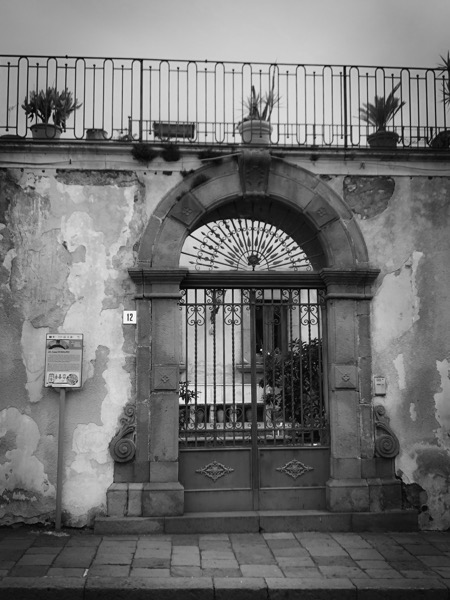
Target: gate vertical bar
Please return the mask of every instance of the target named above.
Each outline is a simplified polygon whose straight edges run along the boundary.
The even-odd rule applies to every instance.
[[[252,409],[251,432],[252,473],[253,501],[253,510],[259,510],[259,479],[258,440],[257,415],[257,393],[256,354],[256,338],[255,315],[256,307],[255,294],[255,290],[250,290],[249,296],[250,306],[250,337],[251,349],[250,353],[251,361],[251,401]]]

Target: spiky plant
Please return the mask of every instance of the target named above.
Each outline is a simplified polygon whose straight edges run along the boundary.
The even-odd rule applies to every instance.
[[[72,92],[65,88],[62,92],[58,93],[54,116],[55,125],[65,128],[67,118],[76,110],[82,106],[75,97],[74,99]]]
[[[441,55],[442,64],[438,65],[438,69],[440,69],[442,76],[442,92],[443,96],[442,100],[448,108],[450,105],[450,52],[447,53],[447,58]]]
[[[28,98],[27,96],[21,106],[30,120],[38,119],[47,124],[52,119],[54,124],[59,127],[65,128],[67,118],[77,109],[82,106],[66,87],[61,93],[54,87],[48,87],[44,90],[37,91],[31,91]]]
[[[272,75],[272,79],[269,91],[262,95],[259,92],[257,93],[254,85],[251,86],[251,94],[248,99],[244,102],[244,106],[247,113],[243,120],[243,121],[254,120],[269,121],[273,110],[280,100],[280,96],[275,91],[275,70]]]
[[[361,109],[360,107],[360,119],[368,124],[375,127],[376,131],[384,131],[387,125],[394,117],[397,113],[406,103],[405,101],[401,101],[395,94],[400,86],[399,82],[392,90],[387,97],[381,96],[375,96],[374,103],[365,103]]]

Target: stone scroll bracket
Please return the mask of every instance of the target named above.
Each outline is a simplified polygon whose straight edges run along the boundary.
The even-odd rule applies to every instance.
[[[399,454],[400,446],[399,441],[389,424],[390,419],[386,415],[386,410],[383,405],[379,405],[374,408],[375,426],[375,456],[383,458],[394,458]]]
[[[119,420],[120,426],[118,430],[109,445],[109,450],[112,457],[115,462],[123,463],[132,461],[135,457],[136,451],[136,406],[129,402],[124,408],[121,416]]]

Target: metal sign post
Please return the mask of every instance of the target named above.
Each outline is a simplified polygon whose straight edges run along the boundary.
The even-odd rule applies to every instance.
[[[82,385],[83,334],[74,334],[58,333],[56,334],[47,334],[46,339],[45,372],[44,386],[59,389],[59,416],[57,462],[56,505],[55,528],[57,532],[61,530],[62,494],[64,467],[64,429],[65,417],[66,389],[80,389]]]
[[[58,438],[57,470],[56,506],[55,527],[55,531],[60,531],[61,527],[62,492],[63,480],[63,475],[64,457],[63,453],[64,445],[64,430],[65,412],[66,392],[66,388],[59,388],[60,393],[59,400],[59,415]]]

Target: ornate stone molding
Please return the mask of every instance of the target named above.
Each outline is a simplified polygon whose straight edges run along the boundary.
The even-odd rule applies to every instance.
[[[157,391],[165,390],[164,391],[174,390],[178,390],[178,385],[179,365],[174,366],[154,366],[153,371],[153,389]]]
[[[134,459],[136,451],[136,405],[129,403],[124,407],[122,415],[119,420],[120,424],[120,428],[119,429],[109,444],[109,451],[114,461],[122,463],[130,461]]]
[[[169,216],[174,218],[186,225],[189,226],[203,213],[203,207],[193,195],[188,192],[182,196],[182,197],[173,207],[169,213]]]
[[[180,297],[179,288],[180,283],[189,271],[181,268],[173,269],[169,268],[165,269],[155,269],[141,265],[140,266],[129,268],[128,271],[131,278],[136,285],[137,291],[136,299],[177,299]]]
[[[380,269],[363,268],[351,269],[336,269],[328,267],[321,269],[320,274],[324,282],[328,285],[363,286],[371,285],[379,275]]]
[[[372,290],[372,284],[380,273],[379,269],[362,268],[345,270],[329,268],[324,268],[320,271],[320,275],[327,288],[326,300],[338,299],[369,300],[373,297]]]
[[[384,407],[379,405],[374,408],[375,424],[375,455],[384,458],[393,458],[398,455],[400,449],[399,440],[389,425],[389,419],[386,415],[386,411]]]
[[[352,365],[348,365],[334,364],[333,367],[333,379],[334,389],[358,389],[358,371],[356,366]]]

